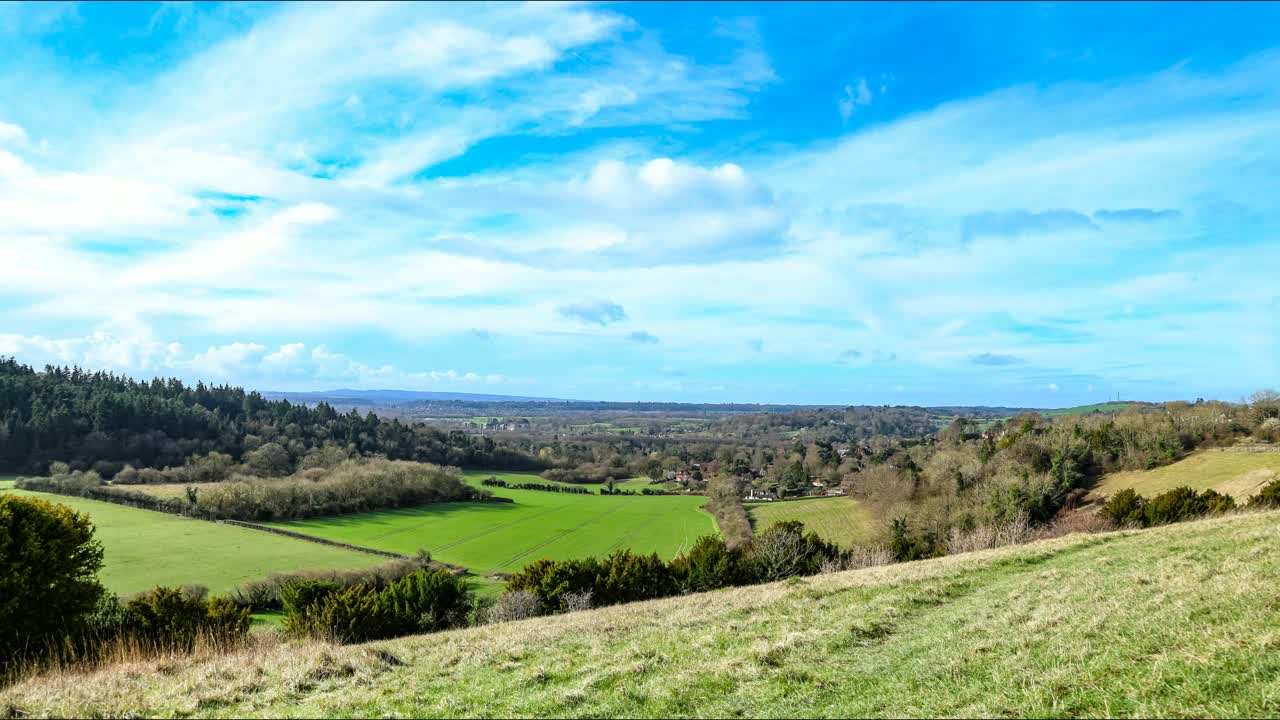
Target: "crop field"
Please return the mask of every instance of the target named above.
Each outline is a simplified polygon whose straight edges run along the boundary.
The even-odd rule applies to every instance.
[[[840,497],[753,503],[745,504],[755,532],[759,532],[776,523],[795,520],[800,522],[823,538],[844,547],[873,541],[881,530],[873,514],[854,498]]]
[[[370,566],[383,562],[385,558],[272,534],[86,499],[14,490],[11,481],[0,485],[0,491],[35,497],[62,504],[89,515],[104,549],[104,565],[98,577],[113,592],[126,594],[143,591],[159,585],[203,584],[213,592],[226,592],[249,580],[262,578],[273,572],[306,569],[350,568]]]
[[[1126,488],[1131,488],[1140,494],[1149,497],[1179,486],[1188,486],[1198,490],[1213,489],[1232,496],[1239,502],[1246,500],[1263,486],[1280,476],[1280,452],[1251,452],[1224,450],[1203,450],[1170,465],[1151,470],[1114,473],[1105,476],[1094,490],[1095,496],[1108,496]]]
[[[412,637],[342,648],[321,643],[265,645],[230,654],[151,660],[92,671],[34,677],[0,691],[0,705],[27,717],[403,717],[1275,717],[1280,666],[1273,629],[1280,625],[1280,606],[1270,601],[1280,580],[1280,512],[1181,523],[1148,530],[1070,536],[1021,546]]]
[[[328,539],[410,555],[420,548],[430,551],[434,559],[466,567],[479,574],[516,571],[539,558],[561,559],[606,554],[615,549],[628,548],[641,553],[655,552],[668,560],[691,546],[698,536],[719,532],[711,515],[700,509],[706,499],[700,496],[612,496],[565,494],[541,491],[488,488],[497,496],[513,498],[513,503],[460,502],[281,523],[269,525]],[[475,486],[491,475],[510,482],[548,482],[532,474],[469,472],[466,479]]]

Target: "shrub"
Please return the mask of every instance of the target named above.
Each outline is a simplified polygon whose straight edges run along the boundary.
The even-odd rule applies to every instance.
[[[542,559],[532,563],[510,577],[506,586],[508,591],[526,590],[533,593],[540,599],[542,612],[559,612],[564,610],[562,598],[566,593],[581,593],[595,590],[599,566],[594,558],[557,561]]]
[[[903,562],[938,557],[945,555],[945,547],[940,543],[932,532],[926,531],[915,535],[911,532],[907,518],[899,517],[891,521],[891,528],[890,551],[896,561]]]
[[[159,587],[128,600],[124,607],[126,630],[133,638],[160,647],[190,650],[198,635],[205,633],[227,638],[241,637],[248,632],[249,610],[240,610],[228,599],[218,598],[213,601],[206,600],[202,592],[194,593],[168,587]]]
[[[0,669],[9,664],[21,654],[40,650],[42,646],[62,634],[83,627],[86,618],[97,605],[104,592],[95,575],[102,565],[103,550],[94,537],[94,529],[88,518],[65,506],[9,494],[0,495],[0,619]]]
[[[670,596],[676,593],[675,579],[670,569],[656,554],[642,555],[624,549],[615,551],[598,564],[597,574],[593,587],[586,590],[598,605],[608,605]]]
[[[446,628],[464,621],[470,604],[465,581],[442,570],[420,570],[380,590],[369,585],[339,586],[335,583],[323,581],[301,581],[288,584],[281,595],[286,612],[285,629],[290,635],[320,638],[336,642],[360,642]]]
[[[1109,497],[1099,512],[1104,517],[1122,527],[1132,525],[1145,525],[1144,513],[1145,499],[1131,488],[1126,488]]]
[[[730,549],[720,537],[713,535],[707,535],[699,538],[689,552],[678,557],[671,563],[672,574],[680,590],[684,592],[703,592],[739,584],[742,580],[741,553]]]
[[[541,601],[536,594],[528,590],[508,590],[499,596],[486,610],[482,615],[483,621],[489,623],[515,621],[535,617],[541,614]]]
[[[746,566],[751,577],[758,582],[770,582],[798,575],[809,575],[818,573],[824,562],[841,557],[842,553],[836,546],[823,540],[814,532],[805,533],[803,524],[798,521],[788,521],[773,525],[752,539],[746,550]]]
[[[1249,506],[1256,508],[1280,508],[1280,478],[1265,486],[1249,500]]]
[[[1202,492],[1200,496],[1200,500],[1203,504],[1205,513],[1212,515],[1220,514],[1235,509],[1236,505],[1234,498],[1229,495],[1221,494],[1211,489]]]
[[[429,554],[413,559],[396,559],[368,568],[341,570],[309,570],[280,573],[273,573],[266,578],[245,583],[231,594],[231,599],[241,608],[251,607],[256,610],[284,610],[282,596],[285,586],[302,581],[325,581],[333,583],[335,587],[346,587],[363,584],[381,589],[405,577],[430,566]]]
[[[1175,488],[1152,498],[1143,508],[1144,523],[1149,526],[1178,522],[1207,513],[1207,505],[1203,497],[1190,487],[1183,486]]]

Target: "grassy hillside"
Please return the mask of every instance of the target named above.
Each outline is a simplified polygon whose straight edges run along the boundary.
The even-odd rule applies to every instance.
[[[90,674],[37,677],[0,693],[0,705],[31,715],[84,716],[816,716],[1273,716],[1280,712],[1280,608],[1275,599],[1280,579],[1280,512],[1230,517],[1147,530],[1062,538],[1038,544],[519,622],[340,648],[316,644],[261,647],[229,656],[169,659],[115,667]]]
[[[749,503],[745,505],[755,531],[759,532],[776,523],[794,520],[803,522],[807,528],[815,531],[822,537],[843,547],[848,547],[873,540],[880,528],[875,517],[856,500],[848,496],[765,503]]]
[[[689,547],[698,536],[718,532],[713,517],[701,509],[706,499],[699,496],[607,496],[568,494],[488,487],[497,496],[514,498],[515,503],[444,503],[411,508],[270,524],[294,531],[357,545],[409,554],[422,547],[430,551],[434,559],[467,567],[477,573],[512,572],[539,558],[559,559],[604,554],[625,547],[643,553],[656,552],[668,560]],[[468,481],[478,486],[482,478],[494,475],[510,482],[545,482],[536,476],[498,473],[468,473]]]
[[[263,578],[271,572],[316,568],[348,568],[369,566],[384,562],[385,558],[251,530],[80,498],[12,490],[12,481],[0,486],[0,491],[26,495],[62,504],[89,515],[104,549],[104,566],[99,577],[110,590],[123,594],[138,592],[160,585],[203,584],[215,593],[228,591],[248,580]]]
[[[1149,497],[1179,486],[1188,486],[1198,490],[1212,489],[1234,496],[1238,502],[1247,500],[1262,486],[1280,476],[1280,452],[1250,452],[1214,450],[1203,450],[1176,463],[1152,470],[1115,473],[1106,475],[1094,491],[1095,495],[1108,496],[1126,488],[1131,488],[1141,494]]]
[[[1118,401],[1113,401],[1088,405],[1050,410],[1041,413],[1047,416],[1078,415],[1090,414],[1095,412],[1114,413],[1132,408],[1141,407],[1141,403]]]

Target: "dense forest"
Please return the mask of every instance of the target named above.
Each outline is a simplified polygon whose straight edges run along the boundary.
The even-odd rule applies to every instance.
[[[45,473],[52,462],[66,462],[75,470],[96,470],[107,479],[128,465],[138,468],[180,467],[187,458],[218,451],[236,460],[267,445],[282,447],[295,466],[311,451],[333,446],[358,455],[381,455],[393,460],[411,460],[446,465],[503,469],[542,469],[546,463],[490,438],[456,431],[446,432],[419,424],[353,412],[342,414],[323,402],[313,407],[265,399],[261,394],[230,386],[186,385],[174,378],[142,382],[109,373],[50,366],[39,372],[10,358],[0,357],[0,473]]]

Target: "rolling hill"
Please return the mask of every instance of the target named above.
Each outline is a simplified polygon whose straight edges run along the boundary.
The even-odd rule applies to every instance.
[[[347,647],[319,644],[265,644],[227,655],[168,658],[111,667],[88,674],[63,673],[28,679],[0,693],[0,704],[13,716],[356,717],[379,716],[772,717],[945,716],[1275,716],[1280,708],[1280,605],[1275,602],[1280,576],[1280,512],[1237,515],[1146,530],[1070,536],[1034,544],[904,564]]]

